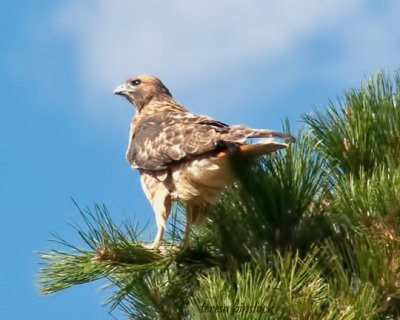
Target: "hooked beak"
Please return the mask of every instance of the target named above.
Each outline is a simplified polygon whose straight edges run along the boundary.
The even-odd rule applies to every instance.
[[[127,83],[124,83],[115,88],[114,93],[114,94],[119,95],[123,95],[129,92],[130,91],[127,85],[125,84]]]

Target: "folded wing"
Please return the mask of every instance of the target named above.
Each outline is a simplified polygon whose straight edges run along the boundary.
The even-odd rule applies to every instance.
[[[251,129],[242,125],[236,126],[230,126],[209,117],[183,112],[162,112],[151,116],[141,120],[132,136],[127,154],[127,159],[132,167],[152,171],[165,170],[169,164],[192,159],[200,155],[211,152],[215,152],[215,155],[222,151],[239,149],[241,145],[246,144],[247,138],[278,138],[293,141],[292,137],[288,135],[270,130],[259,129]]]

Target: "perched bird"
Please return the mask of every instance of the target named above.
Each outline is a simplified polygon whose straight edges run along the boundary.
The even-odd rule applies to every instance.
[[[135,106],[136,113],[131,122],[128,148],[125,157],[132,167],[139,170],[141,183],[145,194],[152,206],[155,214],[158,231],[150,248],[158,248],[161,244],[172,202],[177,200],[186,202],[186,237],[192,224],[199,224],[206,218],[210,207],[224,187],[234,181],[229,162],[229,156],[235,152],[252,152],[258,155],[267,154],[288,147],[286,143],[275,142],[270,138],[277,138],[292,142],[294,138],[287,134],[265,129],[252,129],[242,125],[231,126],[206,116],[194,114],[175,101],[169,91],[157,77],[142,75],[127,80],[115,89],[114,93],[123,96]],[[253,144],[247,144],[250,138],[268,138]]]

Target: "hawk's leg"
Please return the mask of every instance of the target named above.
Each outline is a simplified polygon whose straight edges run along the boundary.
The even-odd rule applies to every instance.
[[[145,194],[152,206],[154,211],[156,220],[157,228],[157,233],[155,238],[152,244],[146,246],[147,248],[151,249],[155,249],[160,248],[166,226],[167,220],[170,213],[171,207],[171,198],[169,190],[163,181],[159,181],[154,175],[147,173],[141,171],[141,180],[143,189]]]
[[[153,209],[155,213],[156,219],[157,229],[157,233],[155,238],[152,244],[146,246],[151,249],[156,249],[160,247],[166,227],[166,225],[171,208],[171,198],[168,189],[164,187],[158,188],[158,193],[155,197],[154,201],[152,203]]]
[[[211,206],[210,204],[206,203],[200,203],[188,201],[186,207],[186,222],[185,235],[183,240],[183,244],[185,244],[189,236],[191,228],[191,225],[199,225],[208,217]]]

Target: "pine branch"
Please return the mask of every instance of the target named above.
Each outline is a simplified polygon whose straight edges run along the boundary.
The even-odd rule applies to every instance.
[[[94,281],[106,276],[111,270],[93,261],[94,256],[92,252],[83,250],[78,254],[72,254],[68,252],[55,250],[52,250],[48,253],[42,252],[38,252],[41,257],[41,263],[42,267],[39,273],[39,284],[43,293],[50,294],[70,287],[75,285]]]
[[[380,165],[394,164],[397,168],[400,157],[400,130],[399,126],[400,120],[400,89],[399,74],[397,70],[393,80],[387,75],[383,73],[378,73],[359,90],[350,90],[345,93],[345,99],[339,103],[339,110],[332,104],[323,112],[314,109],[314,115],[303,115],[304,122],[309,125],[320,146],[319,150],[328,162],[332,170],[340,177],[342,172],[346,174],[352,174],[357,177],[361,169],[370,174]]]

